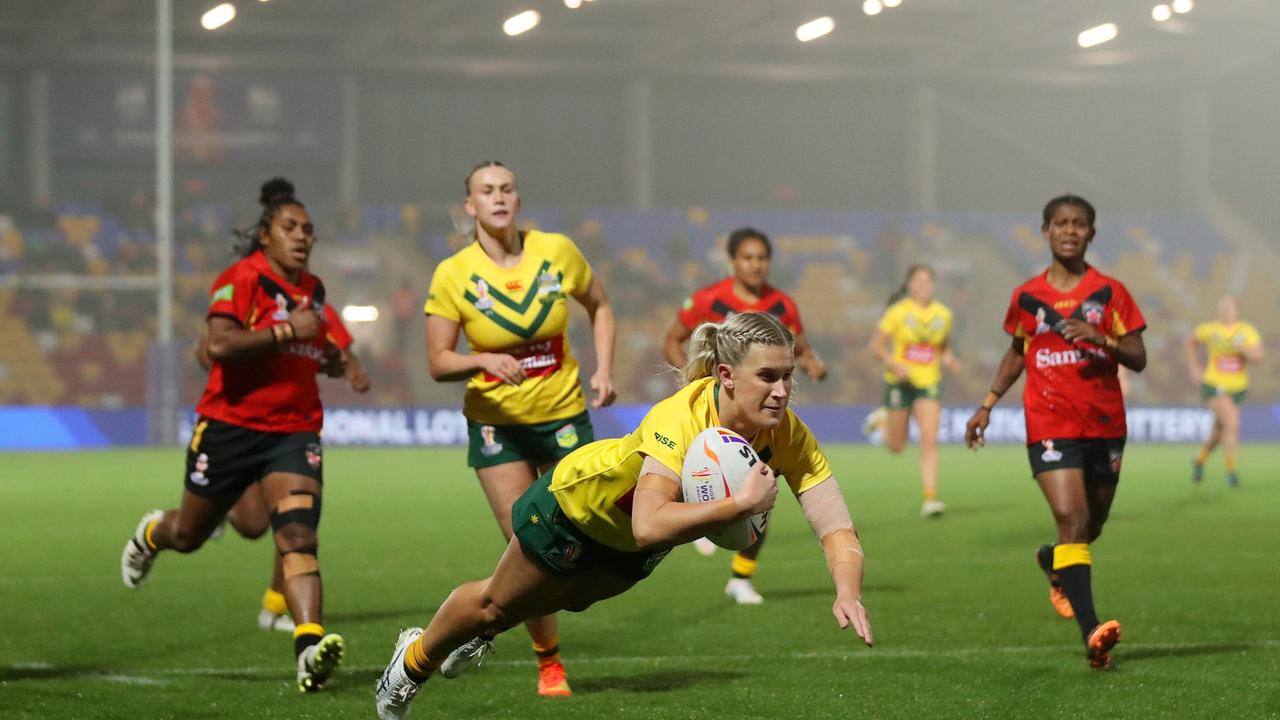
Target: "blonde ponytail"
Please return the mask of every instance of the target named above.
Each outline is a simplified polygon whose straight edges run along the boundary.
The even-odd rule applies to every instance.
[[[790,330],[771,314],[751,312],[736,315],[720,323],[704,323],[696,328],[690,341],[689,358],[682,371],[685,384],[714,375],[716,366],[721,363],[736,366],[740,364],[753,344],[794,348],[794,338]]]

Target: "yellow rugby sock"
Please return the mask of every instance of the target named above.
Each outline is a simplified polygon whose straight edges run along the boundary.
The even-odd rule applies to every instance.
[[[153,530],[159,521],[158,519],[149,522],[144,532],[144,539],[145,543],[150,550],[155,551],[159,549],[153,539]]]
[[[1199,465],[1203,465],[1209,457],[1210,453],[1209,451],[1202,448],[1198,453],[1194,462]]]
[[[539,666],[551,663],[557,663],[561,662],[559,650],[558,636],[552,638],[547,644],[540,644],[534,640],[531,644],[533,649],[537,657]]]
[[[301,623],[296,626],[293,635],[295,646],[295,655],[299,655],[307,648],[320,642],[323,638],[325,634],[323,626],[317,623]]]
[[[1058,575],[1060,584],[1072,607],[1083,639],[1087,641],[1089,633],[1099,624],[1093,601],[1091,583],[1091,556],[1089,545],[1084,543],[1055,544],[1054,549],[1053,571]]]
[[[262,608],[275,615],[284,615],[288,613],[288,607],[286,599],[284,595],[270,588],[263,593],[262,604]]]
[[[1227,454],[1225,457],[1225,468],[1228,473],[1235,472],[1236,466],[1236,459],[1234,454]]]
[[[406,650],[403,663],[406,672],[413,681],[422,683],[439,668],[440,663],[432,660],[427,655],[423,644],[425,637],[425,633],[417,638]]]
[[[753,576],[757,569],[758,561],[744,556],[738,552],[733,558],[731,564],[731,571],[734,577],[741,578],[749,578]]]

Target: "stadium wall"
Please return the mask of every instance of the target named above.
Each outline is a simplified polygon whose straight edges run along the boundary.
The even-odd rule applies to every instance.
[[[102,410],[70,407],[0,406],[0,451],[101,449],[147,445],[147,413],[143,407]],[[457,408],[331,408],[326,411],[325,442],[333,446],[463,446],[467,439],[465,419]],[[1206,436],[1214,420],[1208,410],[1195,406],[1133,407],[1128,411],[1129,439],[1135,442],[1199,442]],[[867,444],[861,429],[863,419],[875,408],[864,405],[806,405],[797,409],[821,442]],[[1241,413],[1242,441],[1280,441],[1280,404],[1244,406]],[[617,437],[635,427],[648,409],[646,405],[620,405],[591,413],[598,437]],[[996,408],[986,438],[993,443],[1017,443],[1025,440],[1022,410],[1015,408]],[[944,407],[939,441],[951,444],[963,442],[964,426],[973,409],[967,406]],[[174,425],[173,444],[179,446],[188,441],[194,420],[187,411]]]

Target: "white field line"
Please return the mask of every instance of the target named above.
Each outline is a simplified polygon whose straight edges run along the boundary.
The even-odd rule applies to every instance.
[[[994,654],[1013,655],[1079,652],[1080,646],[1073,645],[1038,645],[936,649],[908,648],[889,649],[812,651],[775,654],[663,655],[572,656],[575,665],[600,664],[646,666],[671,665],[677,666],[692,665],[706,667],[725,662],[749,663],[767,661],[871,661],[889,659],[963,659]],[[269,667],[183,667],[136,671],[129,674],[85,672],[59,678],[145,685],[160,685],[165,683],[162,677],[240,675],[287,676],[293,671],[292,663]],[[1241,652],[1280,648],[1280,638],[1246,642],[1182,643],[1123,643],[1119,651],[1181,651],[1208,650],[1225,646],[1239,647]],[[33,661],[11,664],[12,669],[56,670],[56,666],[48,663]],[[528,658],[514,659],[487,659],[484,664],[495,666],[525,666],[531,662]],[[342,670],[350,672],[374,672],[383,670],[384,666],[343,666]]]

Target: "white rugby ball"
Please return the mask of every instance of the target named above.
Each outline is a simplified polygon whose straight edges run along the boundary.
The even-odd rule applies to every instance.
[[[736,433],[723,427],[712,427],[700,432],[686,452],[681,475],[683,498],[685,502],[712,502],[728,498],[739,492],[748,472],[756,472],[755,465],[761,461],[749,442]],[[742,550],[754,543],[764,533],[769,513],[765,512],[740,520],[732,521],[708,532],[706,537],[723,549]]]

